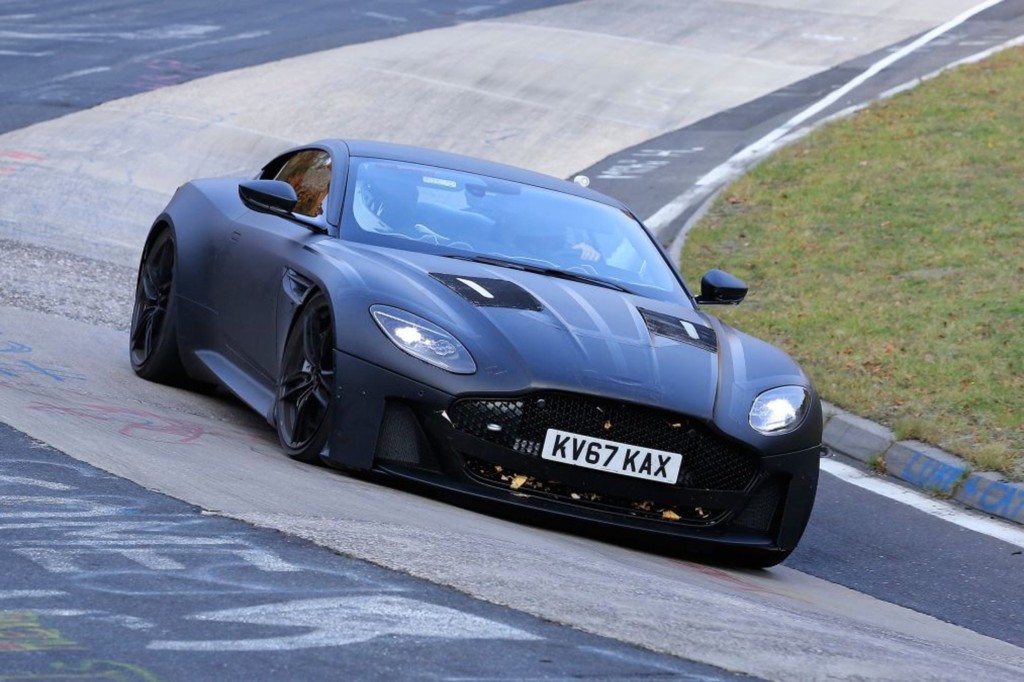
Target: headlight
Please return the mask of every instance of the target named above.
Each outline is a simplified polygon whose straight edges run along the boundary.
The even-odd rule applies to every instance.
[[[373,305],[369,310],[380,328],[397,347],[412,356],[450,372],[458,374],[473,374],[476,370],[476,365],[466,348],[451,334],[440,327],[420,317],[396,308],[380,305]]]
[[[752,428],[762,434],[769,435],[778,435],[792,431],[801,423],[806,413],[810,401],[808,391],[801,386],[783,386],[760,393],[754,401],[749,414],[749,423]]]

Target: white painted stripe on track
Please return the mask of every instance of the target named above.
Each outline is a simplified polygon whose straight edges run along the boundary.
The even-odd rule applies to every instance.
[[[49,56],[55,53],[52,51],[29,52],[10,50],[0,50],[0,56],[14,56],[37,57]]]
[[[691,188],[662,207],[643,223],[656,235],[681,215],[690,205],[699,200],[702,205],[669,247],[669,253],[676,262],[680,259],[687,232],[707,210],[715,193],[707,194],[707,188],[739,176],[751,161],[766,156],[789,141],[803,136],[816,126],[797,127],[885,68],[960,25],[979,13],[999,4],[1004,0],[989,0],[961,14],[876,63],[857,77],[730,158],[700,178]],[[843,481],[899,502],[964,528],[990,536],[1024,549],[1024,531],[999,520],[938,500],[836,461],[822,459],[821,469]],[[884,92],[878,99],[887,99],[957,66],[977,62],[1003,50],[1024,44],[1023,35],[947,65],[933,72]],[[823,123],[849,115],[867,106],[863,104],[849,107],[819,122]]]
[[[843,481],[914,508],[928,514],[970,530],[989,536],[1020,548],[1024,548],[1024,530],[993,518],[961,508],[951,503],[936,499],[911,488],[907,488],[880,477],[832,459],[821,459],[821,470]]]
[[[1022,35],[945,65],[938,69],[889,89],[879,95],[873,100],[852,105],[791,133],[786,139],[786,143],[798,140],[812,132],[820,126],[848,117],[868,107],[875,102],[886,100],[912,89],[934,78],[960,66],[977,63],[1005,50],[1024,45],[1024,35]]]
[[[779,147],[787,141],[787,137],[813,116],[823,111],[854,89],[896,62],[906,57],[980,13],[1003,2],[1005,0],[986,0],[932,30],[873,64],[863,72],[753,143],[744,148],[697,180],[691,189],[669,202],[644,221],[650,230],[656,234],[676,220],[707,187],[718,185],[738,176],[752,161],[762,158]]]
[[[66,592],[59,590],[0,590],[0,599],[10,599],[33,598],[67,596]]]
[[[55,83],[98,73],[110,71],[112,67],[106,66],[101,66],[97,67],[89,68],[68,73],[58,76],[52,78],[46,82]]]
[[[130,60],[135,63],[145,62],[160,56],[193,49],[197,47],[226,44],[226,43],[257,38],[270,34],[270,31],[255,31],[245,32],[220,38],[203,40],[181,45],[178,45],[157,51],[136,56]]]
[[[883,101],[909,90],[950,70],[960,66],[979,62],[1005,50],[1024,45],[1024,34],[953,62],[922,76],[909,80],[882,93],[873,100],[853,105],[791,132],[770,149],[764,150],[764,157],[777,148],[796,141],[823,125],[848,117],[866,108],[876,101]],[[680,261],[687,234],[707,213],[719,191],[725,187],[727,181],[735,178],[726,177],[722,184],[710,192],[707,186],[696,183],[689,190],[672,201],[644,222],[656,234],[690,206],[699,203],[699,208],[688,219],[686,223],[667,248],[671,258],[675,263]],[[739,177],[745,168],[735,168],[735,177]],[[667,222],[658,216],[664,211],[668,217]],[[678,207],[678,213],[671,214]]]

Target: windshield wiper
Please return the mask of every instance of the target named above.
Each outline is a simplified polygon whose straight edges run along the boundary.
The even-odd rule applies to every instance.
[[[623,287],[610,281],[582,273],[537,265],[510,259],[505,259],[482,255],[443,254],[445,257],[472,262],[519,270],[574,281],[590,284],[626,293],[634,293]]]

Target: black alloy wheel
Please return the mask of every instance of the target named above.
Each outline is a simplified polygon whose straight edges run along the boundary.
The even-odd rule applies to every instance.
[[[174,283],[176,250],[173,236],[170,229],[165,228],[152,239],[144,252],[139,269],[129,343],[131,365],[136,374],[151,381],[174,384],[184,382],[187,378],[178,353],[176,326],[176,307]]]
[[[296,319],[285,345],[274,412],[278,435],[282,446],[290,457],[306,463],[319,463],[328,438],[335,380],[333,323],[326,297],[318,292],[306,303]]]

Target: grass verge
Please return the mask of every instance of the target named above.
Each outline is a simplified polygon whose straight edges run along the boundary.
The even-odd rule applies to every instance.
[[[902,438],[920,439],[964,457],[981,469],[994,470],[1024,481],[1024,87],[1024,50],[1014,48],[975,65],[964,66],[816,132],[780,152],[727,189],[688,238],[682,259],[682,273],[693,283],[710,267],[723,268],[746,280],[752,291],[740,308],[711,310],[733,325],[782,346],[806,368],[824,398],[862,416],[887,424]]]

